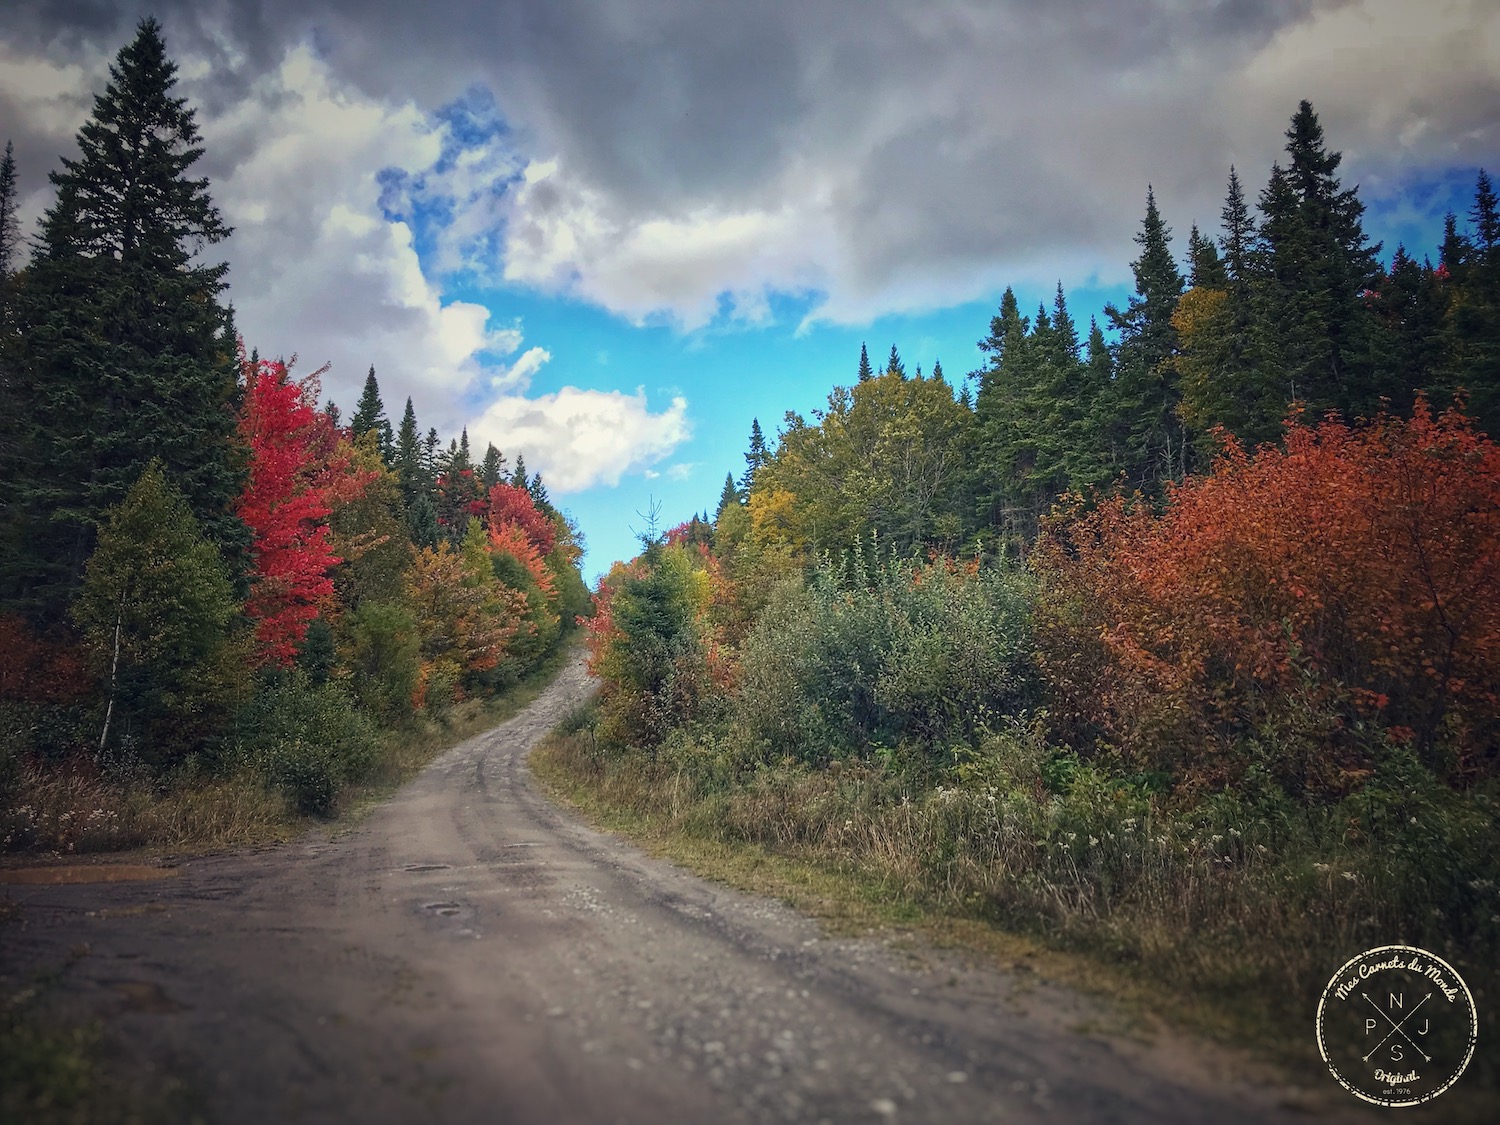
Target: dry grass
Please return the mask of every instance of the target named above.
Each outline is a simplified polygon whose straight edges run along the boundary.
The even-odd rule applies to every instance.
[[[0,792],[0,853],[26,852],[65,855],[146,850],[205,852],[283,842],[317,821],[299,813],[285,795],[248,768],[227,777],[185,774],[161,786],[141,776],[101,769],[91,758],[80,756],[65,762],[43,764],[27,758],[13,764],[6,793]],[[333,814],[333,826],[356,819],[415,775],[440,752],[513,716],[538,696],[573,653],[564,646],[514,686],[491,698],[465,700],[446,709],[440,719],[422,713],[384,735],[375,767],[366,780],[341,792]]]

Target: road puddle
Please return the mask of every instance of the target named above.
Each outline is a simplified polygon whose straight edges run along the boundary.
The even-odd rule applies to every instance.
[[[75,864],[34,867],[0,868],[0,885],[48,885],[91,884],[158,880],[177,876],[180,872],[175,868],[140,865]]]
[[[433,913],[445,916],[453,916],[459,914],[462,908],[459,903],[453,902],[436,902],[423,905],[423,909]]]

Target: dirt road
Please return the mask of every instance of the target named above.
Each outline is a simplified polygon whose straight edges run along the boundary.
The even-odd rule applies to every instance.
[[[0,932],[10,970],[57,964],[70,949],[81,955],[60,986],[70,1008],[103,1016],[110,1036],[137,1066],[180,1076],[213,1120],[228,1122],[570,1122],[926,1121],[1232,1122],[1280,1120],[1275,1093],[1188,1062],[1181,1050],[1085,1034],[1099,1015],[1078,997],[938,954],[911,955],[878,938],[833,938],[786,908],[707,883],[585,827],[547,802],[528,778],[523,756],[589,690],[583,667],[572,664],[528,711],[451,751],[355,829],[332,840],[183,863],[173,878],[102,885],[6,887],[22,913]]]

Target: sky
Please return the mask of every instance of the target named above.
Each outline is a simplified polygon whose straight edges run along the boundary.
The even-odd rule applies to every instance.
[[[52,201],[48,184],[140,17],[156,16],[205,140],[199,168],[234,235],[220,246],[240,331],[265,356],[298,356],[300,373],[331,363],[322,386],[348,415],[373,364],[393,424],[410,395],[420,424],[524,460],[584,531],[588,577],[633,554],[654,510],[659,529],[716,507],[727,472],[740,473],[752,418],[773,438],[787,409],[807,414],[854,377],[862,342],[878,368],[896,344],[908,371],[939,361],[953,383],[981,364],[977,346],[1007,284],[1030,310],[1062,284],[1079,322],[1127,296],[1148,183],[1182,255],[1191,224],[1214,236],[1231,164],[1253,199],[1265,182],[1300,98],[1315,105],[1346,186],[1359,185],[1371,239],[1433,255],[1445,211],[1467,212],[1478,168],[1500,174],[1500,0],[756,0],[270,0],[8,1],[0,39],[0,141],[14,141],[23,216],[31,225]]]

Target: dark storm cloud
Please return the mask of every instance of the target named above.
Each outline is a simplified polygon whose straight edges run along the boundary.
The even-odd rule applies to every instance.
[[[1397,180],[1413,162],[1495,163],[1499,60],[1487,58],[1478,26],[1495,12],[1483,1],[1439,10],[1392,0],[1122,0],[911,3],[907,0],[807,0],[778,4],[723,0],[555,0],[427,5],[401,0],[266,0],[258,5],[171,0],[119,5],[74,2],[15,4],[4,35],[13,50],[64,60],[113,52],[148,6],[163,20],[173,52],[209,64],[190,89],[208,117],[227,113],[296,43],[311,44],[339,81],[379,102],[433,111],[476,86],[492,90],[528,156],[557,162],[550,179],[532,185],[511,215],[510,277],[573,286],[583,296],[635,316],[651,306],[708,308],[716,292],[821,286],[840,317],[944,299],[989,283],[1000,268],[1041,276],[1059,261],[1123,272],[1149,181],[1180,236],[1190,222],[1214,226],[1228,165],[1237,162],[1252,193],[1281,146],[1281,129],[1301,96],[1312,97],[1357,174]],[[210,155],[217,175],[255,157],[253,121],[243,121],[243,142]],[[906,282],[947,275],[941,295]],[[38,154],[36,135],[24,135],[23,170]]]

